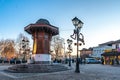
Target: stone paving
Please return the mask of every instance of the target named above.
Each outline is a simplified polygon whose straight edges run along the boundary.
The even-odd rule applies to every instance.
[[[72,64],[71,70],[57,72],[51,73],[9,73],[2,71],[4,69],[8,67],[9,66],[4,65],[6,66],[0,66],[0,80],[120,80],[120,67],[115,67],[107,65],[96,64],[92,64],[80,65],[80,69],[81,73],[76,73],[74,72],[75,66],[75,64]]]
[[[87,78],[89,79],[86,79],[86,76],[82,74],[81,75],[77,73],[74,73],[74,71],[66,71],[64,72],[65,71],[61,72],[53,73],[49,74],[39,75],[30,77],[22,78],[22,80],[34,80],[32,79],[37,80],[93,80],[92,77],[88,76]],[[20,80],[20,78],[18,79]]]

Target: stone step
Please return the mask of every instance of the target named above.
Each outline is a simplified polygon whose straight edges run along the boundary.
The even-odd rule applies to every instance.
[[[15,65],[11,67],[10,67],[6,70],[4,71],[7,71],[17,73],[44,73],[55,72],[62,71],[69,70],[68,67],[65,66],[61,64],[60,66],[60,64],[58,65],[54,64],[56,65],[47,65],[33,64],[18,64],[20,65]]]

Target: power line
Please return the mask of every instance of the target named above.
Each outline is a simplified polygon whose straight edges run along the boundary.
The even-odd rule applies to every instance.
[[[60,32],[63,31],[73,31],[73,29],[70,29],[66,30],[60,30]]]

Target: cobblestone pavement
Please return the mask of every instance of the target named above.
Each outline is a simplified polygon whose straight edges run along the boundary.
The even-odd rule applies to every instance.
[[[86,64],[85,66],[81,66],[81,71],[83,71],[83,72],[88,74],[89,75],[95,76],[97,79],[98,80],[119,80],[120,78],[120,66],[115,66],[117,67],[109,65],[93,64],[88,65],[90,64]]]
[[[12,73],[4,72],[3,69],[5,69],[10,65],[1,65],[0,68],[0,80],[120,80],[120,67],[116,67],[108,65],[94,64],[90,64],[80,65],[80,69],[81,73],[76,73],[74,72],[75,66],[75,64],[72,64],[71,70],[58,72],[50,73]]]

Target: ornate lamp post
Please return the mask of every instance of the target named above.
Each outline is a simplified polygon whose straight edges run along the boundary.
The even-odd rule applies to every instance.
[[[76,64],[76,68],[75,72],[78,73],[80,73],[79,66],[79,61],[78,54],[79,46],[80,44],[81,46],[83,42],[83,44],[84,45],[85,44],[84,41],[84,37],[82,33],[80,33],[80,31],[83,25],[83,22],[76,17],[72,19],[73,24],[75,27],[73,35],[70,36],[72,39],[77,40],[77,45],[76,43],[77,47],[77,53]],[[81,41],[82,43],[79,44],[79,41]],[[80,38],[80,36],[81,36],[81,37]]]
[[[23,54],[24,54],[23,60],[27,59],[26,58],[27,51],[29,51],[28,47],[29,43],[29,40],[25,38],[23,38],[22,43]]]
[[[71,46],[73,41],[69,39],[67,39],[68,47],[67,49],[69,50],[68,54],[69,52],[69,66],[71,66],[71,57],[70,53],[72,52],[72,47]]]
[[[65,49],[65,41],[64,43],[64,61],[66,64],[66,60]]]

